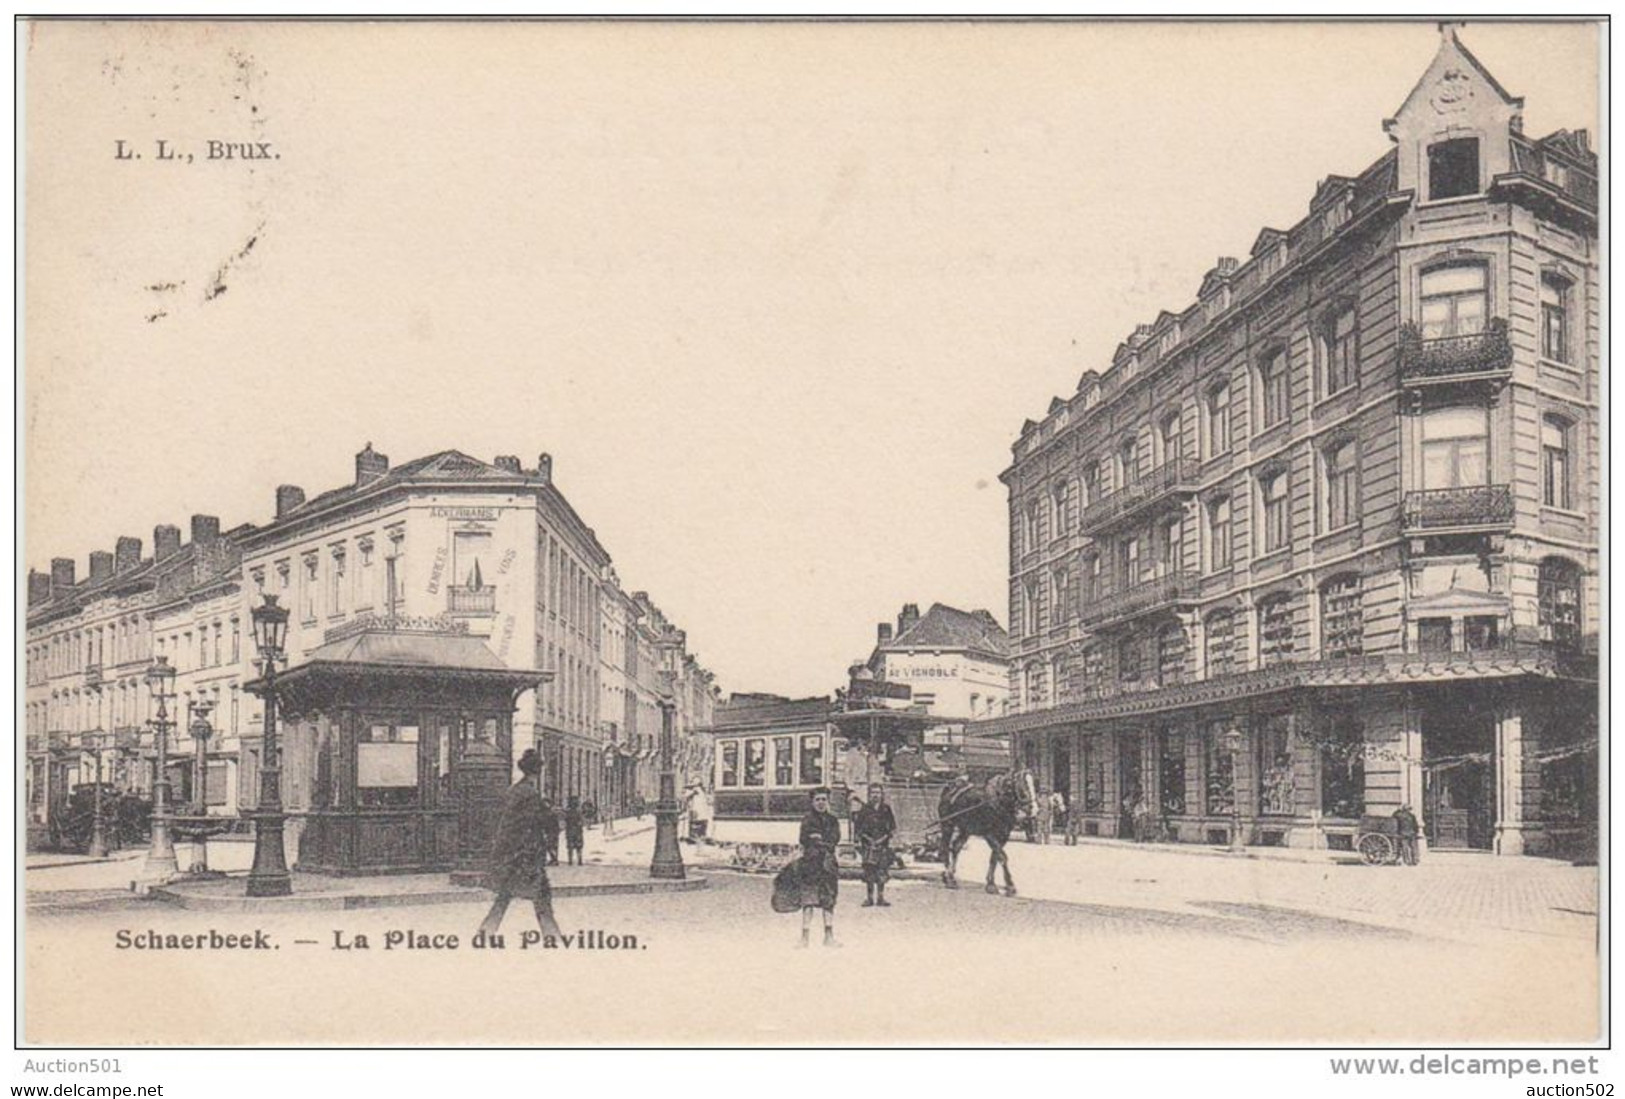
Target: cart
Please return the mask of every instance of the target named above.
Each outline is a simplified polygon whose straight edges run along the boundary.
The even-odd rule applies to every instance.
[[[893,849],[914,861],[940,861],[940,826],[938,820],[938,805],[944,783],[914,782],[904,783],[888,782],[885,786],[888,803],[892,808],[898,826],[892,841]]]
[[[1355,847],[1362,861],[1368,865],[1386,865],[1398,863],[1400,852],[1398,838],[1398,821],[1392,817],[1367,815],[1361,817]]]

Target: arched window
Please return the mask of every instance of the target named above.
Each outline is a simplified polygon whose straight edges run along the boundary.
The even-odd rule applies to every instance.
[[[1026,506],[1024,514],[1023,537],[1023,549],[1030,553],[1039,547],[1039,525],[1038,504],[1036,500],[1030,500]]]
[[[1207,444],[1207,456],[1211,458],[1229,452],[1231,440],[1230,386],[1222,381],[1208,390],[1206,400]]]
[[[1239,670],[1235,658],[1233,613],[1228,610],[1218,610],[1209,614],[1204,621],[1204,635],[1205,643],[1204,660],[1207,678],[1212,678],[1230,674]]]
[[[1294,623],[1290,595],[1282,594],[1265,598],[1258,607],[1260,665],[1266,667],[1292,660],[1295,652]]]
[[[1544,505],[1564,509],[1572,508],[1572,425],[1564,416],[1548,415],[1542,419],[1542,468],[1543,476],[1542,499]]]
[[[1539,566],[1538,587],[1538,614],[1541,640],[1565,648],[1578,648],[1581,637],[1581,568],[1573,562],[1562,558],[1551,557],[1543,560]]]
[[[1361,655],[1363,649],[1363,622],[1361,577],[1356,574],[1345,574],[1334,578],[1321,587],[1321,603],[1322,654],[1326,657],[1345,657]]]
[[[1053,520],[1052,532],[1054,537],[1059,537],[1067,532],[1070,525],[1067,504],[1067,486],[1065,480],[1058,480],[1052,485],[1050,495]]]

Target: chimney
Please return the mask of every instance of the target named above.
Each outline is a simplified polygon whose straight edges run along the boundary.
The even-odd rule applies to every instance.
[[[276,491],[276,517],[280,518],[295,509],[303,505],[306,499],[304,490],[297,485],[279,485]]]
[[[75,560],[68,558],[53,558],[51,564],[51,580],[53,591],[63,592],[75,584]]]
[[[360,487],[380,478],[388,472],[389,464],[387,455],[380,454],[374,451],[369,440],[363,451],[357,453],[355,457],[355,486]]]
[[[891,623],[883,622],[878,624],[878,633],[877,644],[883,646],[890,642],[893,636]]]
[[[155,561],[161,561],[177,552],[181,545],[181,533],[178,527],[166,524],[154,527],[154,555]]]
[[[195,547],[203,547],[212,546],[219,540],[220,524],[218,517],[205,515],[193,515],[191,521],[191,541]]]
[[[919,621],[920,615],[918,605],[910,603],[904,605],[898,621],[897,632],[899,637],[910,629]]]
[[[494,463],[496,467],[510,473],[517,474],[521,472],[520,460],[518,456],[510,455],[500,455],[495,458]]]
[[[107,551],[93,551],[89,557],[89,581],[96,582],[110,578],[113,572],[114,555]]]
[[[1577,129],[1573,131],[1574,141],[1577,147],[1583,152],[1590,153],[1589,131],[1586,129]]]
[[[552,478],[552,456],[544,451],[538,458],[537,475],[542,484],[551,484]]]
[[[28,604],[32,605],[49,600],[51,593],[51,577],[49,573],[44,573],[31,569],[28,575]]]
[[[114,568],[115,574],[122,574],[135,568],[140,565],[142,554],[142,543],[140,539],[132,536],[122,536],[116,541]]]

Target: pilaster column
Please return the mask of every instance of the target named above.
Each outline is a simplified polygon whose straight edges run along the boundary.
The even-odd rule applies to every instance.
[[[1523,729],[1523,714],[1515,707],[1499,713],[1496,725],[1494,756],[1496,780],[1496,817],[1493,849],[1497,855],[1522,855],[1524,850],[1523,762],[1524,758]]]

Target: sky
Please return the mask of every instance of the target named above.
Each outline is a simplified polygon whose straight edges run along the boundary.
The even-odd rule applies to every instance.
[[[1183,309],[1219,255],[1245,256],[1260,228],[1294,224],[1326,174],[1356,174],[1389,147],[1382,126],[1426,68],[1439,41],[1433,24],[319,25],[34,23],[24,50],[24,549],[30,568],[112,545],[204,512],[230,526],[268,521],[281,482],[315,493],[350,481],[354,454],[369,442],[397,463],[441,450],[554,457],[555,481],[608,550],[627,590],[648,590],[726,691],[827,694],[906,601],[1007,613],[1007,501],[1000,478],[1019,430],[1161,309]],[[1598,127],[1598,33],[1589,25],[1469,24],[1461,39],[1525,108],[1526,132]],[[210,141],[270,155],[209,159]]]

